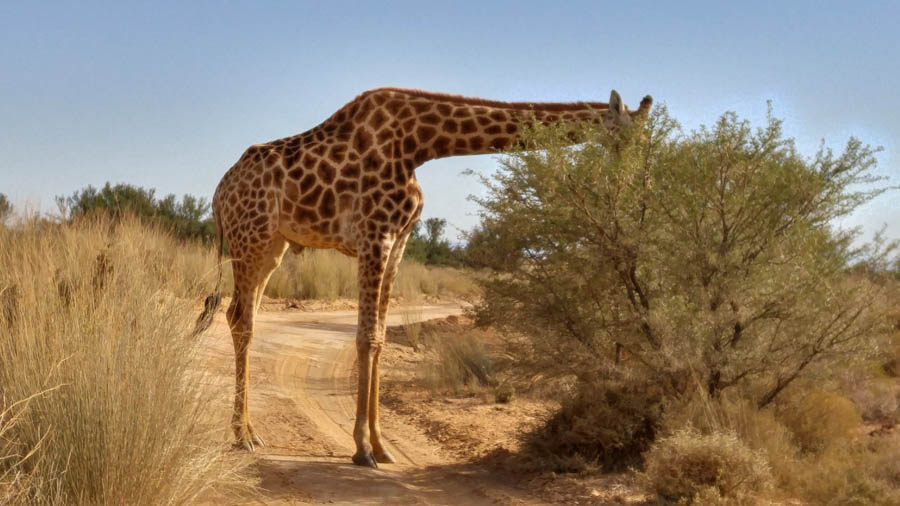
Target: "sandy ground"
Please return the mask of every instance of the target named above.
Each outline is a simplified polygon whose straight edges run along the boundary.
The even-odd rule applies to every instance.
[[[382,428],[398,464],[382,464],[377,470],[351,465],[350,458],[355,450],[352,434],[355,412],[355,383],[352,378],[355,359],[356,310],[313,310],[263,311],[258,315],[254,341],[251,347],[251,418],[268,445],[256,451],[254,456],[261,479],[261,501],[266,504],[472,504],[543,504],[539,499],[512,485],[510,481],[462,457],[459,452],[448,451],[420,426],[409,422],[409,417],[388,409],[382,409]],[[223,437],[227,437],[233,391],[233,349],[223,314],[219,313],[203,342],[204,367],[223,392],[220,409],[223,423]],[[416,314],[424,320],[460,313],[461,307],[452,303],[423,306]],[[393,310],[389,316],[389,325],[401,324],[400,310]],[[392,346],[388,345],[383,354],[391,355]]]

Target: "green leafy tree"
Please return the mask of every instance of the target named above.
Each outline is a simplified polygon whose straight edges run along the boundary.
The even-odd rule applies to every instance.
[[[134,215],[165,227],[171,229],[176,236],[185,239],[194,239],[211,240],[214,235],[214,225],[210,216],[210,204],[203,198],[199,198],[185,194],[179,202],[173,193],[161,199],[155,198],[155,189],[147,189],[127,184],[112,185],[108,182],[101,190],[89,185],[67,197],[60,196],[56,198],[57,204],[64,216],[70,219],[97,213],[105,213],[115,218],[127,214]]]
[[[405,252],[405,257],[414,259],[420,262],[431,265],[457,265],[461,263],[461,253],[455,248],[443,236],[448,222],[441,218],[430,218],[416,223],[410,235]],[[424,233],[422,228],[424,222]]]
[[[745,388],[759,405],[766,405],[797,378],[825,374],[835,364],[865,357],[885,330],[883,287],[847,270],[858,251],[851,247],[855,232],[837,230],[830,225],[886,189],[861,190],[881,180],[870,175],[875,151],[852,138],[839,156],[823,147],[813,158],[804,158],[782,134],[781,123],[770,116],[765,127],[755,130],[729,112],[714,125],[685,135],[662,107],[645,122],[625,128],[619,137],[587,124],[576,135],[585,142],[571,146],[571,131],[538,126],[525,134],[522,148],[503,159],[501,171],[485,180],[487,197],[474,199],[481,206],[482,224],[470,237],[469,256],[501,273],[484,282],[485,298],[478,310],[479,319],[500,325],[520,337],[519,358],[539,371],[591,380],[631,372],[653,378],[675,396],[701,385],[712,395],[733,387]]]
[[[0,224],[3,224],[5,221],[11,214],[13,210],[13,206],[9,201],[5,194],[0,193]]]

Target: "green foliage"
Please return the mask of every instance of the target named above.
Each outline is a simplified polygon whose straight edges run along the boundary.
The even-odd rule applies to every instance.
[[[214,225],[210,217],[210,205],[205,198],[198,198],[191,195],[184,195],[179,203],[173,193],[161,199],[155,198],[155,189],[147,189],[128,184],[113,184],[108,183],[99,190],[89,185],[67,197],[59,196],[55,200],[63,213],[68,219],[99,213],[104,213],[118,219],[125,215],[133,215],[169,229],[180,239],[192,239],[211,240],[214,235]]]
[[[13,211],[13,206],[9,201],[5,194],[0,193],[0,224],[2,224]]]
[[[446,219],[438,218],[430,218],[424,221],[424,234],[421,226],[423,222],[416,222],[407,243],[405,254],[405,258],[409,258],[428,265],[460,266],[460,252],[452,246],[449,241],[443,238],[447,223]]]
[[[585,142],[571,146],[571,130],[537,126],[524,134],[522,147],[505,158],[500,172],[485,182],[488,195],[474,200],[481,206],[482,224],[472,237],[478,262],[500,273],[484,281],[485,299],[477,310],[479,321],[497,324],[521,337],[521,360],[555,376],[585,377],[587,372],[606,375],[618,367],[653,378],[673,395],[684,395],[697,381],[712,395],[736,386],[765,406],[798,377],[827,374],[831,366],[866,357],[886,330],[884,286],[846,271],[859,252],[851,247],[855,232],[835,230],[830,224],[886,190],[871,185],[881,180],[870,175],[876,151],[851,138],[839,156],[822,147],[813,158],[804,158],[782,134],[781,123],[770,116],[765,126],[755,130],[729,112],[714,125],[684,135],[662,107],[643,123],[633,125],[614,136],[594,125],[583,125],[576,134]],[[625,360],[616,366],[619,349]]]

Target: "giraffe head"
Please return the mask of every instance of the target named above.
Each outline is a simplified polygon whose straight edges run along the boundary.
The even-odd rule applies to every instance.
[[[644,97],[636,111],[629,111],[616,90],[612,90],[609,101],[609,109],[603,113],[603,125],[611,131],[616,131],[625,126],[646,117],[652,104],[652,97],[648,95]]]

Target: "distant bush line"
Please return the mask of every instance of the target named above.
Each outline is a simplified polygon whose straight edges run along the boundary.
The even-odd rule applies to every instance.
[[[57,196],[55,200],[65,221],[101,212],[116,219],[129,214],[171,230],[178,239],[210,242],[214,239],[215,231],[211,210],[211,202],[204,198],[186,194],[179,199],[174,193],[158,199],[155,190],[124,183],[112,184],[108,182],[100,189],[90,185],[74,192],[69,196]],[[405,257],[427,265],[460,266],[465,264],[465,248],[454,246],[443,237],[448,222],[441,218],[430,218],[416,224],[408,240]],[[0,220],[12,213],[12,207],[4,195],[0,194]]]

